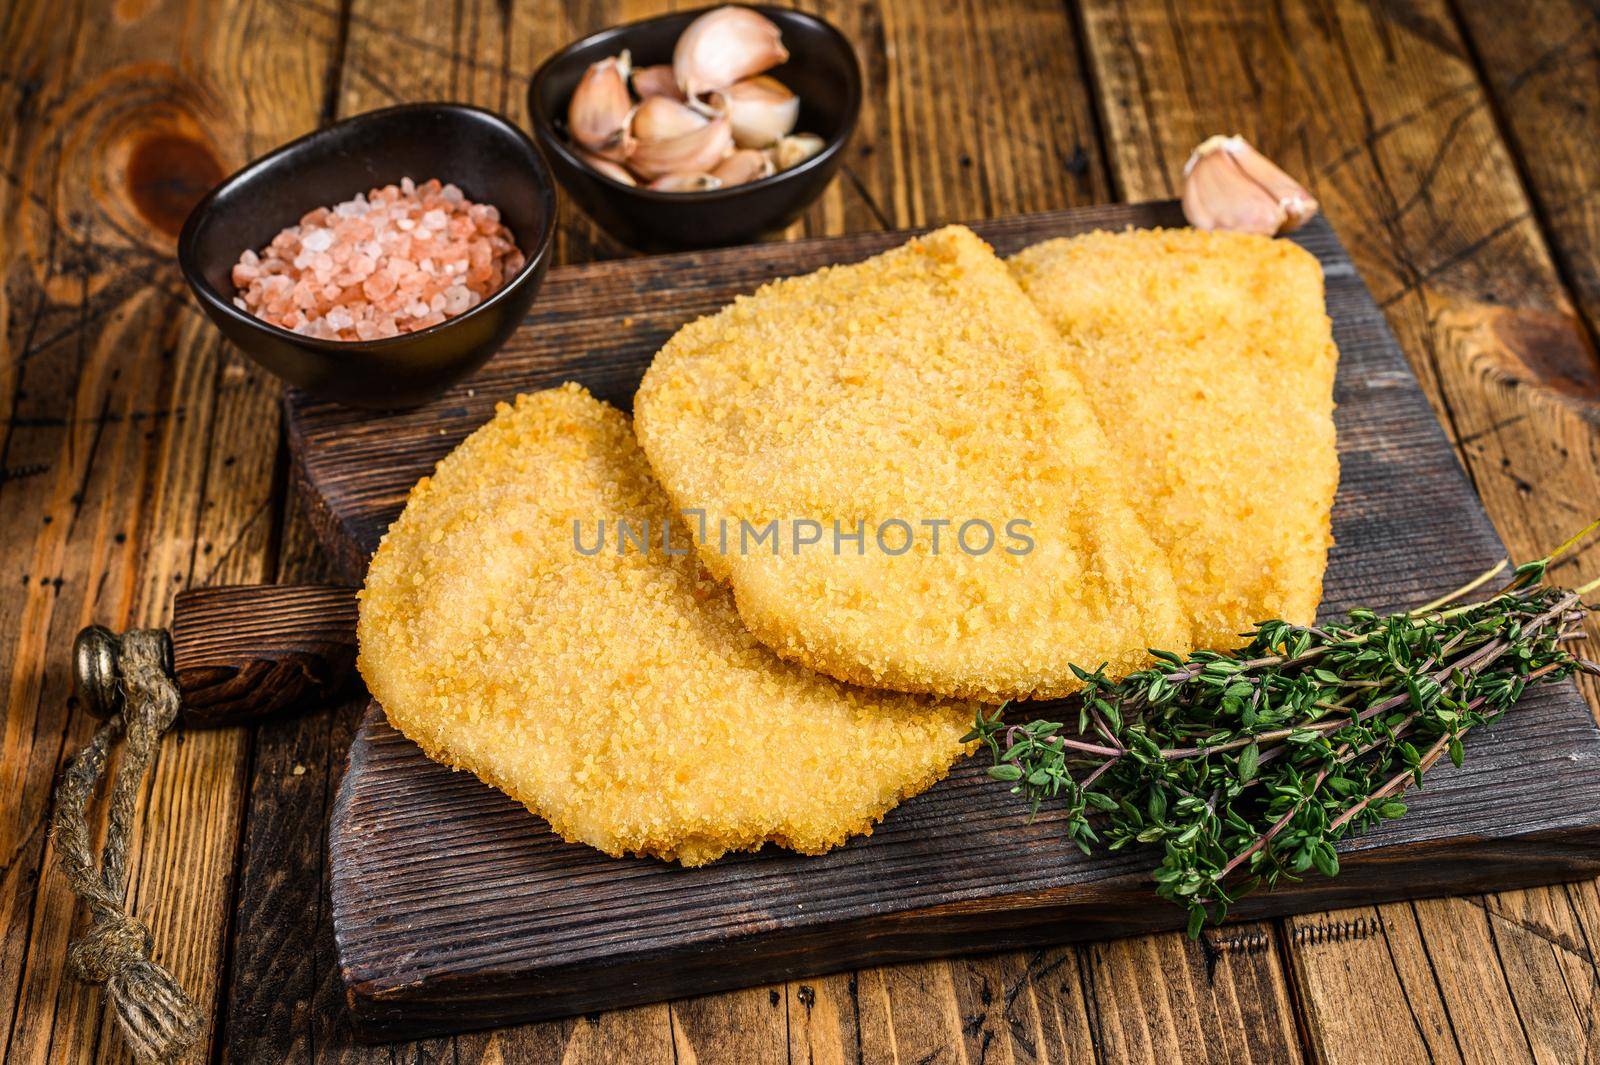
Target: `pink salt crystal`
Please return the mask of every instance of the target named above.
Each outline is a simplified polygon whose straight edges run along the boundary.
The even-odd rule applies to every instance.
[[[393,292],[396,286],[395,280],[386,269],[380,269],[367,278],[362,287],[369,299],[379,299],[388,295]]]
[[[232,269],[236,306],[268,321],[307,336],[342,340],[377,339],[433,326],[482,302],[522,268],[525,261],[493,205],[471,203],[457,186],[430,180],[418,185],[408,177],[398,183],[373,188],[342,203],[307,212],[296,225],[281,230],[261,253],[246,249]]]

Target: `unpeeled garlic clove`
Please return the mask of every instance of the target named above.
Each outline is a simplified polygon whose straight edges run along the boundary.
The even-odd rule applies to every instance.
[[[825,145],[824,139],[814,134],[802,133],[782,137],[769,151],[777,170],[785,170],[801,164],[819,153]]]
[[[724,105],[711,118],[684,104],[659,96],[649,98],[640,104],[634,115],[631,130],[636,143],[627,165],[638,175],[648,181],[675,173],[709,172],[733,149],[730,118]]]
[[[605,176],[628,186],[636,186],[637,183],[632,174],[623,166],[613,161],[586,151],[579,149],[577,153],[581,160],[592,169]]]
[[[799,115],[799,98],[778,80],[769,76],[762,75],[740,81],[727,88],[723,94],[727,98],[735,143],[742,148],[765,148],[772,145],[793,130]]]
[[[781,31],[773,22],[751,9],[726,5],[701,15],[685,29],[676,43],[673,56],[673,67],[676,83],[686,98],[692,99],[704,93],[726,88],[741,80],[761,73],[787,60],[788,54],[781,41]]]
[[[714,190],[723,186],[724,182],[713,174],[702,172],[679,172],[664,175],[651,182],[647,188],[655,191],[678,192],[693,192]]]
[[[725,186],[734,186],[771,176],[775,171],[775,166],[766,153],[757,149],[742,148],[728,155],[711,173]]]
[[[1194,151],[1184,168],[1183,208],[1186,218],[1197,228],[1247,232],[1270,236],[1292,231],[1317,213],[1318,203],[1301,185],[1238,136],[1211,136]]]
[[[632,87],[641,100],[655,96],[663,96],[680,101],[684,99],[675,79],[673,68],[670,64],[662,64],[633,69],[632,75]]]
[[[1284,209],[1287,217],[1287,224],[1280,229],[1280,233],[1289,232],[1299,227],[1316,215],[1319,209],[1319,203],[1302,185],[1239,136],[1230,139],[1237,143],[1227,149],[1242,170],[1277,200]]]
[[[618,56],[598,61],[586,70],[569,102],[568,125],[573,139],[590,152],[612,159],[625,158],[631,146],[627,143],[630,112],[635,108],[628,89],[628,76],[631,65],[630,54],[625,50]]]

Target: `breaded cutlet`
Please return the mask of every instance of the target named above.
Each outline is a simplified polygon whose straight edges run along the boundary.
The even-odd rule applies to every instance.
[[[1098,417],[1141,491],[1141,516],[1156,542],[1167,552],[1198,648],[1229,649],[1258,621],[1276,618],[1310,624],[1316,616],[1330,540],[1330,514],[1338,479],[1332,394],[1337,355],[1324,305],[1322,271],[1314,256],[1288,241],[1235,233],[1175,229],[1096,233],[1037,244],[1010,260],[1017,279],[1062,335],[1067,365],[1082,379]]]
[[[416,485],[372,561],[360,601],[360,671],[393,725],[439,762],[470,771],[542,815],[560,835],[614,855],[642,853],[694,865],[769,841],[807,853],[821,852],[864,832],[900,801],[939,780],[962,753],[975,706],[853,688],[780,659],[755,641],[740,622],[728,591],[702,571],[679,526],[661,549],[672,507],[652,479],[626,418],[573,384],[499,405],[497,414]],[[619,549],[618,520],[637,532],[649,521],[648,548]]]
[[[951,226],[863,262],[775,282],[682,329],[659,351],[635,398],[636,430],[653,469],[676,507],[703,513],[702,559],[732,587],[740,615],[756,636],[783,656],[844,680],[891,689],[998,701],[1066,695],[1080,687],[1071,664],[1123,673],[1146,664],[1148,646],[1184,650],[1188,641],[1170,568],[1128,505],[1143,490],[1124,481],[1075,375],[1064,368],[1059,339],[989,247],[965,227]],[[797,521],[814,521],[825,531],[823,544],[771,552],[731,537],[725,551],[719,528],[764,527],[776,519],[787,542]],[[987,552],[982,526],[972,525],[968,553],[955,539],[967,522],[985,522],[997,536]],[[1023,521],[1032,549],[1005,534],[1013,521]],[[865,529],[865,550],[833,537]]]

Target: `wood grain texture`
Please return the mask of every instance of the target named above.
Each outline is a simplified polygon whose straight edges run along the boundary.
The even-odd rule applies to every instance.
[[[854,41],[866,69],[867,100],[844,174],[785,236],[820,235],[912,224],[911,207],[922,199],[915,219],[929,224],[984,212],[1058,207],[1107,199],[1109,192],[1094,123],[1092,98],[1070,13],[1051,0],[938,8],[903,0],[862,4],[827,0],[804,5],[838,24]],[[429,3],[400,6],[358,2],[344,7],[343,48],[346,53],[330,95],[337,113],[380,105],[394,98],[447,94],[497,108],[506,97],[518,116],[524,82],[547,50],[577,34],[661,10],[658,3]],[[291,763],[336,780],[348,743],[348,729],[317,730],[313,719],[273,722],[258,731],[250,820],[279,825],[246,853],[240,914],[270,895],[271,912],[286,916],[300,905],[324,914],[323,899],[277,871],[287,849],[296,868],[319,869],[317,817],[301,805],[318,792],[285,775]],[[303,928],[266,928],[240,916],[238,930],[262,943],[261,949],[235,947],[235,1004],[228,1026],[228,1045],[349,1060],[367,1053],[352,1047],[339,1023],[321,1021],[338,1003],[325,995],[332,946],[319,946],[316,958],[269,944],[306,942]],[[449,1040],[449,1053],[461,1060],[545,1060],[543,1048],[562,1047],[565,1060],[665,1060],[678,1051],[676,1005],[607,1013],[599,1023],[536,1025],[492,1036]],[[896,1060],[895,1046],[934,1036],[953,1054],[960,1027],[931,1029],[917,1012],[903,1007],[865,1043],[866,1060]],[[1002,119],[1010,137],[961,152],[940,120],[956,103]],[[614,257],[625,252],[568,207],[558,230],[558,253],[567,261]],[[695,1045],[744,1062],[770,1044],[732,1023],[709,1029],[702,1014]],[[928,59],[957,42],[980,60],[972,65],[930,67]],[[1058,1060],[1065,1046],[1048,1041],[1034,1048],[1016,1042],[1016,1060]],[[805,1041],[806,1028],[790,1024],[791,1049],[798,1060],[828,1052]],[[1009,994],[1026,1000],[1059,994],[1036,986],[1025,968]],[[790,983],[787,1000],[818,1002],[825,990]],[[271,994],[280,973],[298,993],[279,1001]],[[401,1055],[437,1053],[440,1043],[395,1047]],[[1051,985],[1077,978],[1077,967],[1051,968]],[[305,529],[292,523],[283,534],[287,546]],[[312,0],[294,0],[293,10],[319,10]],[[901,58],[913,56],[922,72],[910,74]],[[878,984],[899,985],[892,970]],[[850,1046],[851,1060],[861,1060],[861,1046]],[[936,195],[945,203],[931,210],[927,200]]]
[[[334,922],[356,1033],[368,1037],[408,1036],[592,1010],[966,949],[1112,936],[1179,925],[1184,914],[1156,903],[1144,879],[1149,856],[1134,853],[1088,859],[1048,842],[1059,834],[1051,812],[1031,825],[996,817],[1007,802],[975,763],[898,809],[872,836],[819,859],[769,852],[687,870],[652,861],[618,861],[558,840],[510,799],[430,762],[372,709],[357,735],[329,829]],[[399,415],[364,417],[291,394],[286,411],[295,466],[336,558],[360,568],[414,480],[510,395],[573,379],[624,405],[653,353],[673,328],[769,278],[864,256],[904,241],[904,234],[874,234],[553,270],[530,323],[487,368],[431,404]],[[1339,879],[1311,879],[1244,902],[1240,916],[1296,912],[1361,899],[1387,899],[1578,877],[1600,866],[1600,797],[1576,786],[1600,765],[1600,735],[1575,688],[1563,685],[1533,694],[1462,770],[1432,784],[1405,819],[1347,844]],[[1342,475],[1324,606],[1331,615],[1357,603],[1390,608],[1427,600],[1495,561],[1502,552],[1389,333],[1332,231],[1320,220],[1295,236],[1322,261],[1341,360],[1336,392]],[[1140,1045],[1130,1015],[1107,1009],[1101,1019],[1133,1055],[1222,1033],[1229,1058],[1286,1045],[1288,1002],[1260,992],[1282,986],[1272,935],[1262,926],[1230,931],[1229,981],[1202,992],[1190,981],[1168,1041]],[[978,224],[1002,254],[1042,239],[1099,228],[1172,223],[1181,216],[1169,205],[1090,208]],[[1107,952],[1099,984],[1130,971],[1185,972],[1198,949],[1160,937]]]
[[[305,526],[272,485],[275,383],[223,346],[185,303],[164,233],[201,186],[190,141],[204,140],[227,168],[348,109],[444,94],[521,114],[521,85],[546,51],[577,33],[669,6],[652,0],[217,0],[17,1],[0,19],[0,545],[0,684],[6,700],[0,814],[0,1047],[8,1062],[109,1057],[96,1002],[60,975],[71,912],[41,884],[49,782],[90,724],[68,714],[65,648],[81,623],[164,624],[170,591],[211,580],[328,580]],[[1006,0],[950,5],[903,0],[807,0],[852,36],[867,68],[868,103],[845,173],[789,236],[858,232],[1122,198],[1161,197],[1194,135],[1243,130],[1313,181],[1420,370],[1501,533],[1523,555],[1559,540],[1600,495],[1584,394],[1593,350],[1593,165],[1593,14],[1583,2],[1408,4]],[[1140,939],[950,963],[918,963],[783,984],[791,1061],[1083,1061],[1101,1045],[1163,1061],[1236,1052],[1231,1011],[1195,1008],[1197,988],[1276,1010],[1251,1038],[1295,1036],[1255,1058],[1349,1060],[1500,1059],[1600,1059],[1600,1026],[1593,1024],[1600,908],[1592,882],[1489,896],[1471,941],[1431,937],[1432,910],[1381,906],[1383,937],[1337,937],[1339,915],[1284,922],[1251,969],[1184,970]],[[665,1004],[463,1037],[372,1048],[351,1045],[335,969],[321,874],[324,819],[359,707],[341,713],[282,716],[256,729],[249,757],[223,733],[168,742],[189,756],[164,783],[191,802],[246,765],[249,805],[208,808],[201,826],[242,818],[245,842],[231,912],[221,1055],[231,1061],[669,1062],[685,1048],[751,1062],[773,1042],[745,1008]],[[158,951],[185,950],[184,979],[208,995],[223,952],[215,858],[204,858],[205,891],[139,903],[177,922],[157,929]],[[196,854],[173,808],[146,819],[143,865],[183,876]],[[558,237],[565,262],[626,254],[569,209]],[[1269,995],[1250,983],[1266,956],[1289,978]],[[201,828],[210,855],[226,855],[227,835]],[[1562,576],[1595,572],[1591,554]]]
[[[209,727],[253,721],[287,709],[318,710],[361,689],[355,669],[357,605],[354,588],[329,585],[252,585],[189,589],[175,597],[172,630],[174,676],[183,699],[183,724],[189,727]]]
[[[1545,0],[1530,4],[1499,4],[1486,0],[1465,0],[1457,5],[1470,54],[1482,76],[1496,120],[1504,132],[1535,217],[1548,242],[1556,266],[1571,295],[1580,329],[1549,337],[1552,382],[1566,392],[1600,399],[1600,359],[1593,344],[1600,331],[1600,135],[1600,10],[1581,0]]]
[[[1588,520],[1600,490],[1600,410],[1594,403],[1595,352],[1563,278],[1536,195],[1564,202],[1574,162],[1593,144],[1565,147],[1574,112],[1563,104],[1588,92],[1582,47],[1551,57],[1552,37],[1583,36],[1583,21],[1558,4],[1464,6],[1481,61],[1444,2],[1392,5],[1298,2],[1263,8],[1215,4],[1155,7],[1106,1],[1085,3],[1085,40],[1100,78],[1108,155],[1120,188],[1131,197],[1166,194],[1177,162],[1199,138],[1218,131],[1241,132],[1311,185],[1384,311],[1492,518],[1516,557],[1536,557]],[[1521,1060],[1590,1041],[1595,1026],[1575,1011],[1552,1009],[1570,996],[1546,982],[1554,970],[1507,960],[1508,931],[1479,918],[1484,899],[1369,910],[1369,935],[1321,936],[1331,917],[1295,917],[1282,922],[1309,1046],[1328,1061],[1411,1060],[1419,1049],[1441,1060]],[[1478,74],[1502,81],[1503,104],[1523,71],[1567,86],[1548,100],[1519,92],[1520,115],[1495,107]],[[1536,164],[1501,137],[1497,116],[1526,132],[1549,128],[1553,153]],[[1582,200],[1562,215],[1554,247],[1581,245]],[[1550,930],[1565,942],[1581,942],[1580,910],[1561,907]],[[1596,570],[1592,548],[1557,569],[1557,578],[1577,583]],[[1387,1026],[1374,1011],[1376,1000],[1411,1006]],[[1520,911],[1525,897],[1510,892],[1492,898]],[[1600,979],[1591,954],[1580,987]],[[1536,174],[1533,197],[1518,178]]]
[[[239,886],[230,920],[230,969],[222,1022],[227,1059],[243,1062],[345,1060],[351,1041],[333,949],[325,876],[327,815],[363,700],[313,712],[280,714],[255,728],[249,792],[240,857]],[[329,581],[331,574],[292,495],[283,518],[278,581]]]
[[[174,591],[215,581],[256,582],[269,574],[279,490],[276,386],[224,345],[187,300],[172,256],[176,231],[190,203],[227,170],[314,123],[326,56],[301,41],[297,21],[249,0],[9,3],[0,17],[0,272],[0,345],[0,676],[4,682],[4,738],[0,755],[0,1005],[0,1056],[15,1062],[121,1061],[127,1054],[97,992],[69,978],[62,967],[67,941],[84,919],[57,872],[46,835],[53,779],[95,724],[67,706],[67,652],[75,629],[92,620],[120,628],[164,623]],[[219,997],[248,753],[248,734],[233,728],[167,740],[141,802],[130,863],[129,906],[153,928],[157,955],[210,1014]]]

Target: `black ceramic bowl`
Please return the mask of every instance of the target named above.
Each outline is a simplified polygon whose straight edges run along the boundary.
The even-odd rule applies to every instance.
[[[465,105],[427,103],[398,106],[357,116],[282,146],[226,179],[194,208],[179,238],[179,265],[205,311],[229,339],[273,373],[318,397],[366,408],[391,409],[421,404],[484,363],[514,331],[533,300],[549,262],[557,201],[551,174],[534,145],[520,129],[499,115]],[[341,342],[309,338],[267,323],[233,304],[232,268],[244,250],[264,248],[278,232],[317,207],[328,206],[408,176],[420,183],[431,178],[457,184],[471,201],[495,205],[527,260],[523,268],[493,295],[471,309],[430,328],[381,340]]]
[[[818,134],[826,141],[823,150],[805,163],[756,182],[706,192],[668,193],[627,186],[597,173],[580,160],[566,134],[565,117],[572,92],[590,64],[628,49],[636,66],[670,63],[675,43],[684,29],[708,8],[665,15],[605,30],[580,40],[550,57],[534,74],[528,95],[534,133],[564,189],[601,226],[627,244],[649,249],[717,246],[741,242],[791,222],[818,196],[835,173],[860,112],[862,93],[861,69],[851,44],[835,27],[816,17],[786,8],[748,4],[778,25],[791,58],[769,72],[800,96],[801,108],[796,131]]]

